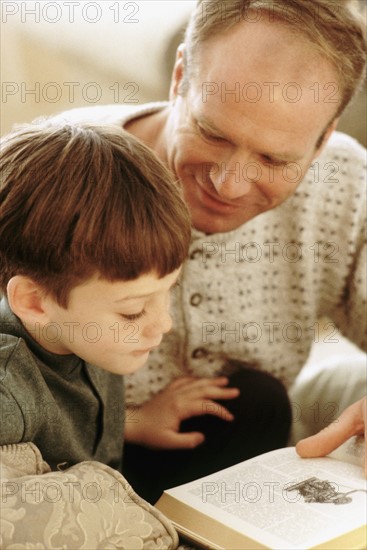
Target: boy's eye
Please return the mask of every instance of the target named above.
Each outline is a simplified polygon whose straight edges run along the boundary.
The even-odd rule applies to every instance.
[[[123,319],[131,321],[137,320],[144,316],[146,313],[145,309],[140,312],[135,314],[120,314]]]

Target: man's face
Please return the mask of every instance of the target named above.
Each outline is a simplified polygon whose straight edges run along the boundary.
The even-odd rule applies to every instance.
[[[313,160],[320,151],[319,140],[326,130],[326,138],[333,129],[330,124],[339,102],[335,75],[331,66],[317,56],[309,45],[290,33],[285,27],[273,22],[240,23],[225,33],[205,43],[200,52],[197,71],[185,96],[178,95],[178,88],[183,76],[182,58],[177,59],[170,96],[174,101],[166,122],[165,137],[168,164],[183,183],[185,198],[191,211],[196,229],[209,233],[231,231],[256,216],[280,204],[293,194]]]
[[[42,339],[38,342],[51,352],[61,354],[74,354],[90,363],[115,374],[125,374],[133,372],[142,367],[149,357],[149,352],[160,344],[163,334],[170,330],[172,323],[169,311],[170,290],[176,281],[180,270],[177,270],[160,279],[153,273],[142,276],[135,280],[124,282],[110,282],[95,276],[71,290],[67,309],[61,307],[50,297],[45,296],[45,306],[50,323],[42,329]]]

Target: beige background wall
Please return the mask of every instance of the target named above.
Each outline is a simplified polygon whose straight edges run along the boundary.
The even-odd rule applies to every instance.
[[[11,2],[4,0],[1,4],[1,73],[2,85],[1,110],[1,134],[8,132],[15,123],[30,121],[38,116],[56,113],[66,109],[84,105],[103,104],[136,100],[140,103],[151,100],[167,98],[169,78],[178,32],[188,17],[195,4],[195,0],[98,1],[80,0],[76,2],[72,12],[69,3],[61,0],[36,2],[25,1]],[[365,90],[343,116],[340,127],[366,145],[366,94]]]
[[[37,116],[53,114],[69,108],[136,100],[140,103],[147,101],[167,98],[170,67],[167,62],[167,54],[172,38],[186,19],[195,4],[194,0],[98,1],[80,0],[75,3],[74,13],[70,12],[69,2],[44,0],[43,2],[1,2],[1,67],[2,87],[1,110],[1,134],[8,132],[14,123],[34,120]],[[20,8],[12,15],[9,9],[16,5]],[[9,14],[4,8],[8,5]],[[35,89],[35,93],[26,93]],[[35,4],[40,6],[36,11]]]

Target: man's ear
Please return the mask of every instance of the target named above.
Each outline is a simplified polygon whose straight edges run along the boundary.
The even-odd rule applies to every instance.
[[[339,122],[340,118],[337,118],[333,120],[333,121],[328,127],[324,133],[321,137],[317,145],[317,146],[314,157],[315,158],[319,156],[324,148],[328,140],[332,133],[336,128]]]
[[[9,280],[7,287],[7,296],[10,307],[14,314],[21,319],[24,324],[33,324],[37,322],[44,326],[49,320],[44,305],[45,294],[41,287],[30,278],[22,275],[16,275]]]
[[[179,89],[183,79],[184,75],[184,64],[185,46],[183,43],[178,46],[176,54],[176,59],[173,70],[171,80],[169,95],[169,98],[172,102],[179,94]]]

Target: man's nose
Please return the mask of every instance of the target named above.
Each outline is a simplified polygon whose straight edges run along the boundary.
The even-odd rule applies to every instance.
[[[210,179],[220,197],[231,200],[239,198],[249,193],[258,176],[258,168],[254,162],[249,162],[236,156],[226,161],[221,161],[217,163],[214,163],[209,173]]]

